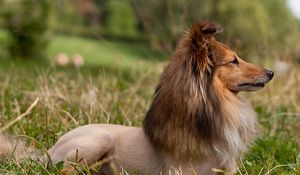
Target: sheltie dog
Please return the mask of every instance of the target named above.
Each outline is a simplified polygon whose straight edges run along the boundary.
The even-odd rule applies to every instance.
[[[221,26],[206,21],[196,23],[184,34],[161,77],[155,92],[153,101],[145,117],[142,128],[108,124],[92,124],[79,127],[65,134],[57,142],[48,152],[53,164],[64,161],[64,168],[61,174],[67,174],[72,170],[71,161],[91,167],[100,161],[102,167],[94,171],[95,174],[118,174],[122,171],[131,174],[155,175],[164,174],[181,174],[188,175],[192,174],[205,175],[215,174],[215,169],[224,174],[234,174],[236,165],[235,161],[245,152],[254,140],[258,130],[256,116],[250,104],[245,101],[238,96],[239,91],[254,91],[263,88],[273,77],[273,72],[244,61],[229,47],[215,39],[214,34],[221,32]]]

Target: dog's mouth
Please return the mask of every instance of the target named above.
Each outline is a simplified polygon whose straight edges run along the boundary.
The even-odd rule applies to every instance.
[[[240,87],[248,87],[246,86],[250,87],[253,86],[251,87],[263,88],[265,85],[265,83],[244,83],[237,85]]]
[[[233,90],[238,92],[241,91],[255,91],[259,90],[263,88],[267,82],[258,82],[254,83],[242,83],[237,85],[236,88],[233,89]]]

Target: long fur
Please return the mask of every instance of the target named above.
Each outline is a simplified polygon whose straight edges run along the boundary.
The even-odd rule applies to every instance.
[[[255,114],[249,105],[231,92],[225,92],[218,82],[215,82],[213,75],[213,67],[210,62],[209,51],[207,46],[212,39],[209,35],[217,31],[216,26],[210,26],[206,23],[196,23],[181,40],[179,45],[171,59],[170,63],[163,73],[159,84],[157,87],[152,105],[146,115],[144,122],[144,130],[150,141],[156,148],[179,159],[201,158],[214,157],[218,155],[217,159],[224,160],[236,157],[241,153],[246,151],[247,146],[253,139],[256,132],[256,123]],[[210,28],[207,34],[202,30]]]

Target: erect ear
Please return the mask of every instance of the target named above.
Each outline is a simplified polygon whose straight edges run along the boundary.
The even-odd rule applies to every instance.
[[[206,70],[207,66],[208,65],[210,60],[208,58],[209,54],[209,50],[208,45],[212,40],[213,35],[222,31],[222,29],[220,25],[206,21],[202,22],[196,22],[192,27],[187,34],[187,36],[183,38],[183,46],[187,46],[189,48],[188,50],[193,59],[193,67],[196,71],[199,70]]]
[[[200,24],[200,29],[202,33],[205,37],[210,37],[215,34],[218,33],[222,32],[222,27],[220,25],[213,23],[212,23],[208,21],[205,21]]]
[[[196,22],[191,29],[189,34],[191,35],[189,36],[194,46],[198,47],[202,47],[206,45],[209,41],[210,38],[214,35],[221,32],[222,31],[222,27],[220,25],[207,21],[203,21],[205,22]]]

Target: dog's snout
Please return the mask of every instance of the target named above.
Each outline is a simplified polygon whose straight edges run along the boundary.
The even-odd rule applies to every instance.
[[[266,73],[269,78],[272,79],[274,75],[274,72],[270,70],[266,70]]]

